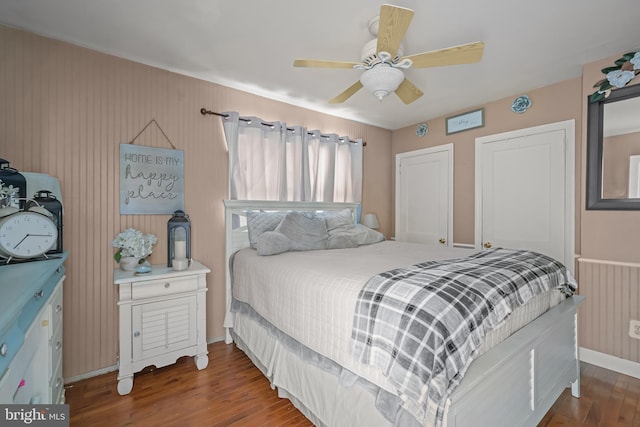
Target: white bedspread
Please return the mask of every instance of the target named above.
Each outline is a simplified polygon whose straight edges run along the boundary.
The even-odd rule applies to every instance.
[[[354,310],[359,291],[371,276],[395,268],[408,266],[428,260],[439,260],[456,258],[473,254],[474,250],[389,241],[356,248],[299,252],[288,252],[273,256],[258,256],[254,249],[243,249],[235,255],[232,273],[234,298],[248,304],[260,315],[288,335],[311,349],[341,365],[352,372],[395,394],[394,389],[378,369],[356,362],[350,354]],[[488,348],[506,338],[512,331],[525,324],[549,308],[551,299],[547,295],[531,307],[527,307],[518,314],[515,325],[506,325],[486,340]],[[557,295],[550,304],[554,304],[561,299]]]

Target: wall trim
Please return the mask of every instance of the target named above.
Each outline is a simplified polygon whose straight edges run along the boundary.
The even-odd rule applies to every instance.
[[[452,246],[455,247],[460,248],[475,249],[475,245],[473,244],[460,243],[456,243],[454,242]]]
[[[585,258],[581,258],[581,257],[576,260],[580,263],[603,264],[621,266],[625,267],[640,268],[640,263],[631,262],[627,262],[607,260]]]
[[[90,378],[108,373],[118,370],[118,364],[92,371],[78,375],[66,378],[64,378],[64,382],[65,388],[69,385],[73,386],[73,383]]]
[[[640,379],[640,363],[592,350],[580,346],[579,350],[580,360],[587,363]]]
[[[64,378],[64,382],[65,386],[70,385],[79,381],[84,380],[115,371],[119,369],[118,364],[92,371],[78,375],[66,378]],[[207,341],[207,344],[212,344],[217,342],[224,341],[224,336],[219,336]]]

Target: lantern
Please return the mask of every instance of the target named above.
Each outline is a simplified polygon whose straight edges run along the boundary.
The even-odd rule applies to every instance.
[[[171,267],[175,270],[183,270],[188,268],[191,259],[190,242],[190,221],[188,216],[182,210],[177,210],[169,220],[167,225],[168,247],[168,262],[167,266]]]

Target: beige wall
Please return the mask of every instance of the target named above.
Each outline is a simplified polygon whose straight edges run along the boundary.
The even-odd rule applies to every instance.
[[[523,115],[511,112],[511,105],[514,99],[521,94],[477,106],[484,108],[485,123],[483,127],[446,136],[445,125],[446,117],[464,112],[453,112],[445,117],[441,117],[428,121],[429,131],[422,139],[415,135],[416,125],[392,132],[392,167],[395,169],[395,154],[450,143],[454,143],[454,205],[453,209],[454,219],[454,243],[474,244],[474,210],[475,138],[550,123],[576,119],[576,141],[581,139],[581,80],[576,78],[556,84],[527,92],[533,104]],[[395,193],[395,171],[393,169],[392,177]],[[579,161],[581,153],[577,146],[576,157]],[[581,193],[581,188],[576,188],[576,193]],[[580,170],[579,164],[576,164],[576,171]],[[581,182],[578,176],[576,182]]]
[[[178,150],[184,150],[186,191],[184,208],[192,220],[192,256],[213,270],[208,276],[207,311],[207,337],[213,339],[223,336],[224,278],[224,232],[222,200],[227,197],[227,156],[220,117],[202,116],[199,111],[202,106],[217,112],[234,110],[243,115],[252,115],[363,139],[367,144],[364,153],[364,171],[390,171],[390,131],[314,112],[56,41],[0,26],[0,155],[20,171],[46,173],[57,177],[61,183],[64,203],[64,242],[69,254],[64,292],[64,377],[68,378],[116,365],[118,351],[116,292],[112,283],[115,251],[109,243],[125,227],[135,227],[158,236],[159,241],[150,260],[154,263],[166,263],[166,225],[169,215],[119,215],[119,144],[131,141],[151,119],[155,119]],[[364,173],[363,211],[377,213],[382,231],[389,235],[391,220],[391,186],[388,173]],[[167,148],[171,147],[154,125],[136,140],[136,144]]]
[[[581,345],[589,349],[623,359],[640,362],[640,340],[633,339],[628,336],[630,319],[640,320],[640,211],[586,211],[582,202],[580,206],[581,222],[580,234],[582,241],[579,262],[579,281],[581,288],[580,293],[586,296],[587,301],[579,312],[579,328]],[[618,54],[599,61],[585,65],[583,69],[582,97],[585,101],[583,108],[583,137],[581,142],[583,150],[586,154],[586,123],[587,111],[586,98],[594,92],[593,84],[604,77],[600,70],[611,65],[621,56]],[[583,156],[582,179],[585,183],[585,160]],[[636,78],[631,84],[640,84],[640,79]]]

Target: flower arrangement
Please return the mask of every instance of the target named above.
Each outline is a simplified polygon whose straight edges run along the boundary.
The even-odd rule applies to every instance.
[[[132,228],[128,228],[116,236],[116,237],[112,242],[112,246],[119,249],[114,255],[115,262],[120,262],[121,258],[126,257],[133,257],[138,258],[140,264],[144,262],[146,258],[152,253],[152,247],[158,240],[156,236],[150,233],[144,234],[140,231]]]
[[[593,87],[599,89],[590,96],[590,102],[596,102],[607,97],[612,89],[625,87],[633,78],[640,73],[640,52],[630,52],[625,54],[615,62],[615,66],[607,67],[601,70],[604,75],[605,73],[605,78],[597,82]]]
[[[0,180],[0,207],[5,207],[11,205],[13,200],[17,197],[18,189],[12,185],[5,186],[2,180]]]

